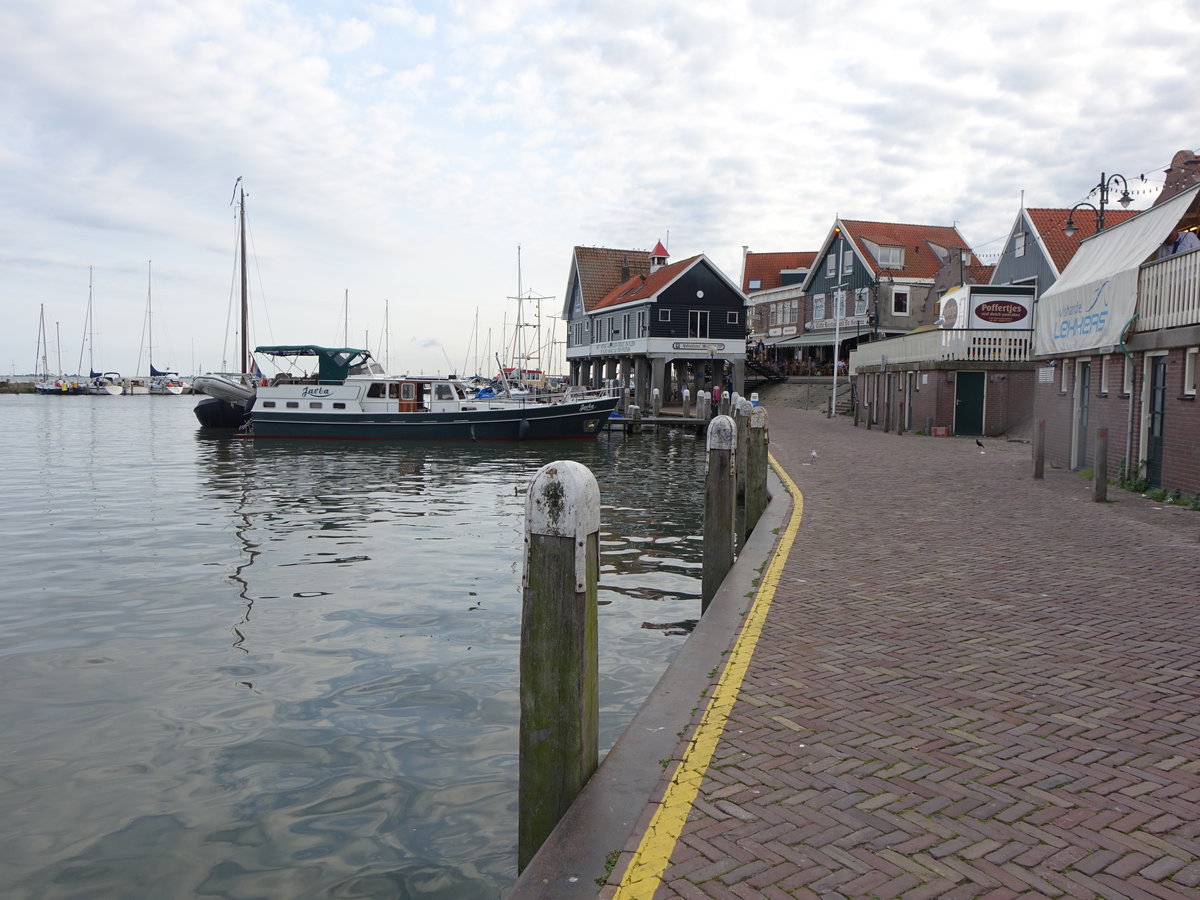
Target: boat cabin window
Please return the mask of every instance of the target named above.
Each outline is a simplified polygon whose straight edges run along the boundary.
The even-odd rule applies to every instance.
[[[347,405],[343,402],[333,402],[333,409],[345,409]]]
[[[285,404],[287,408],[298,408],[300,404],[296,401],[289,401]]]
[[[382,383],[372,383],[369,388],[367,395],[368,398],[382,398],[386,396],[385,391],[386,385]]]
[[[389,399],[399,399],[399,385],[391,382],[388,386],[388,393]]]
[[[275,401],[263,401],[262,405],[266,408],[274,408],[276,405]]]
[[[454,400],[454,395],[453,390],[449,384],[437,384],[435,387],[435,397],[439,400]]]
[[[401,399],[411,401],[416,399],[415,385],[412,383],[405,383],[400,387],[402,388]]]
[[[319,409],[323,408],[323,403],[314,401],[309,403],[309,409]]]

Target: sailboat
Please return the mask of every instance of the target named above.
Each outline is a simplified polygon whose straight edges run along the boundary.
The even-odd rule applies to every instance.
[[[153,361],[152,316],[152,308],[151,263],[148,261],[148,279],[146,325],[147,346],[150,377],[146,384],[147,392],[151,394],[164,395],[178,395],[183,393],[184,383],[177,373],[169,370],[160,370],[155,367]]]
[[[58,362],[59,374],[57,378],[51,379],[49,372],[47,359],[48,343],[45,331],[44,314],[44,304],[40,306],[39,320],[38,347],[36,352],[40,355],[35,363],[36,373],[35,392],[42,394],[70,395],[86,393],[86,387],[77,380],[68,379],[62,374],[61,351],[61,338],[57,322],[56,326],[56,339],[58,343]]]
[[[89,266],[89,294],[84,326],[84,344],[81,348],[79,367],[82,371],[82,359],[84,346],[87,350],[89,362],[89,378],[85,387],[87,393],[95,395],[120,395],[124,392],[122,376],[116,372],[97,372],[94,367],[93,304],[93,291],[92,270]]]
[[[209,373],[195,376],[192,381],[193,391],[207,395],[197,403],[194,412],[201,427],[208,429],[237,430],[247,423],[255,399],[258,382],[262,378],[255,369],[249,347],[248,324],[249,317],[244,187],[240,175],[235,184],[235,193],[239,214],[240,311],[241,315],[240,354],[238,365],[243,367],[240,373]]]

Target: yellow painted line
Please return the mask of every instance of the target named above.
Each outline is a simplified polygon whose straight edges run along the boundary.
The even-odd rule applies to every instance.
[[[803,513],[803,497],[796,485],[772,455],[769,461],[793,499],[793,508],[787,525],[777,545],[744,624],[695,733],[678,766],[612,900],[650,900],[660,884],[739,692],[758,642],[766,616],[800,525]]]

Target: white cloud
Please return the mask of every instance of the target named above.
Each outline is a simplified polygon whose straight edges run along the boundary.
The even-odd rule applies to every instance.
[[[0,197],[6,205],[0,283],[17,313],[0,346],[21,370],[41,298],[80,316],[89,263],[107,295],[106,319],[136,343],[146,259],[153,258],[163,284],[163,315],[206,348],[222,343],[229,272],[232,182],[243,174],[277,339],[324,340],[349,287],[353,318],[374,322],[386,296],[411,349],[464,346],[475,307],[483,304],[497,330],[515,283],[515,246],[522,244],[526,279],[545,293],[560,294],[573,244],[649,247],[669,231],[675,258],[704,251],[736,279],[743,242],[759,250],[812,249],[836,215],[959,224],[966,237],[983,243],[1006,233],[1025,189],[1028,205],[1071,205],[1106,171],[1157,178],[1175,150],[1200,144],[1190,69],[1200,33],[1196,10],[1169,0],[1148,0],[1133,14],[1115,1],[1087,5],[1088,14],[1029,0],[971,5],[807,2],[629,2],[368,3],[349,8],[322,0],[214,0],[205,4],[124,0],[88,5],[23,0],[0,7]],[[440,351],[411,365],[444,369]]]

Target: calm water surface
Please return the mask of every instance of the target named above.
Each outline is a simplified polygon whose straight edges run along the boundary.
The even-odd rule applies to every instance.
[[[601,746],[615,740],[683,640],[640,625],[698,616],[703,442],[677,435],[603,436],[595,442],[519,445],[268,443],[200,437],[191,411],[194,397],[0,397],[3,593],[0,597],[0,881],[6,897],[348,897],[496,898],[515,880],[521,548],[525,488],[540,465],[558,458],[576,458],[597,473],[604,502],[601,587]]]

